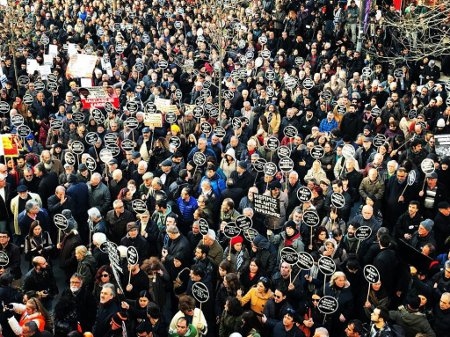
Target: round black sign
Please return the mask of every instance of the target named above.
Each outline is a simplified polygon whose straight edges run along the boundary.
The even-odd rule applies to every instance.
[[[86,158],[85,163],[85,164],[89,171],[93,172],[97,168],[97,164],[95,160],[95,159],[90,156]]]
[[[242,122],[240,118],[238,117],[234,117],[232,120],[232,126],[234,130],[241,128],[242,124]]]
[[[368,226],[361,226],[357,228],[355,232],[355,238],[361,241],[364,240],[368,239],[371,235],[372,233],[372,229]]]
[[[318,160],[319,159],[323,157],[325,152],[324,148],[320,145],[316,145],[311,149],[310,153],[313,158]]]
[[[320,217],[319,216],[315,211],[310,210],[303,213],[303,217],[302,218],[304,223],[309,226],[312,227],[316,226],[318,225],[320,221]]]
[[[91,114],[95,121],[99,124],[103,124],[105,120],[105,116],[103,114],[101,110],[97,109],[93,109],[91,112]]]
[[[291,153],[291,151],[289,147],[285,146],[280,146],[277,150],[277,154],[279,158],[281,158],[290,157]]]
[[[207,235],[209,230],[209,225],[206,219],[202,218],[201,217],[198,221],[200,230],[200,233],[203,235]]]
[[[54,223],[59,229],[63,230],[67,229],[68,225],[68,220],[64,215],[60,214],[55,214],[53,218]]]
[[[336,207],[337,208],[343,208],[345,205],[345,198],[343,194],[339,193],[332,193],[331,197],[331,201],[332,205]]]
[[[310,201],[312,197],[312,193],[310,189],[309,188],[305,186],[301,186],[297,191],[297,198],[298,198],[300,202],[306,202]]]
[[[429,174],[435,171],[434,161],[432,159],[428,158],[422,160],[421,165],[421,169],[424,174]]]
[[[53,119],[50,123],[50,128],[51,126],[52,130],[59,130],[63,129],[63,121],[58,119]]]
[[[204,110],[202,106],[196,105],[193,109],[193,114],[195,118],[200,119],[204,114]]]
[[[278,170],[277,165],[275,163],[271,162],[268,162],[264,164],[264,174],[268,176],[275,176]]]
[[[126,139],[122,141],[121,146],[122,150],[127,151],[132,151],[134,148],[134,142],[130,139]]]
[[[267,163],[265,159],[263,158],[259,158],[252,163],[254,170],[258,172],[263,172],[264,170],[265,164]]]
[[[156,105],[152,102],[148,102],[145,106],[144,108],[144,112],[150,114],[156,113],[157,111]]]
[[[0,101],[0,113],[5,114],[9,112],[10,108],[9,104],[5,101]]]
[[[294,126],[290,125],[289,125],[284,128],[283,132],[286,137],[292,138],[297,136],[298,135],[298,131]]]
[[[417,116],[418,115],[417,110],[411,109],[408,113],[408,118],[411,119],[415,119]]]
[[[140,199],[136,199],[132,201],[132,208],[135,213],[140,214],[145,213],[147,210],[147,206],[145,201]]]
[[[85,152],[83,151],[85,150],[84,145],[81,141],[73,141],[70,146],[71,150],[74,154],[80,155]]]
[[[200,282],[195,282],[192,286],[191,290],[193,296],[198,302],[203,303],[207,302],[209,299],[209,291],[207,287],[204,283]]]
[[[244,215],[241,215],[237,217],[235,221],[237,227],[244,231],[252,227],[253,224],[252,219]]]
[[[75,155],[71,152],[65,152],[64,156],[65,162],[69,164],[70,165],[75,165],[76,161],[76,159]]]
[[[31,128],[26,125],[21,125],[17,127],[17,132],[20,137],[26,137],[31,134]]]
[[[310,253],[304,252],[299,252],[298,255],[298,260],[297,265],[302,269],[306,269],[304,270],[310,269],[312,268],[314,264],[314,260]]]
[[[202,132],[203,133],[207,135],[209,135],[212,131],[212,127],[210,123],[206,121],[202,122],[201,121],[200,128]]]
[[[109,133],[104,136],[104,141],[106,145],[107,146],[111,144],[116,144],[118,139],[118,137],[116,133]]]
[[[336,270],[336,264],[332,258],[328,256],[323,256],[319,258],[318,263],[318,267],[321,272],[325,275],[332,275]]]
[[[27,105],[31,105],[32,104],[34,100],[32,95],[28,94],[26,94],[25,96],[24,94],[23,101],[23,102],[27,104]]]
[[[299,260],[299,255],[297,251],[293,248],[288,246],[283,248],[280,251],[280,259],[285,262],[291,265],[296,265]]]
[[[334,297],[330,296],[322,296],[318,303],[318,309],[321,313],[326,315],[328,314],[332,314],[337,311],[337,310],[339,306],[338,300]]]
[[[201,166],[205,164],[206,162],[206,157],[204,153],[200,152],[196,152],[193,156],[193,161],[197,166]]]
[[[129,246],[127,249],[127,260],[128,264],[133,266],[137,264],[138,264],[139,258],[138,252],[135,246]]]
[[[223,127],[219,126],[218,126],[214,128],[214,133],[217,137],[222,138],[226,135],[226,131]]]
[[[181,141],[179,137],[175,136],[171,136],[169,140],[169,144],[178,149],[181,145]]]
[[[242,230],[238,227],[237,227],[235,223],[231,222],[225,225],[223,229],[223,232],[226,237],[230,239],[239,235],[241,231]]]
[[[24,121],[24,117],[21,115],[15,115],[11,117],[11,124],[17,127],[21,125],[23,125]]]
[[[176,122],[177,120],[177,116],[175,112],[168,112],[165,114],[165,118],[166,122],[172,124]]]
[[[269,137],[266,142],[266,146],[269,150],[274,151],[275,151],[279,148],[280,144],[278,138],[274,137]]]
[[[139,126],[139,121],[134,117],[128,117],[124,122],[124,126],[128,127],[129,129],[134,130]]]
[[[5,251],[0,251],[0,266],[3,267],[7,266],[9,263],[9,258]]]
[[[288,157],[285,157],[280,159],[278,165],[281,171],[285,173],[287,173],[293,170],[294,166],[294,163],[292,159]]]
[[[373,139],[373,143],[375,147],[379,147],[384,145],[386,143],[387,139],[385,135],[383,134],[377,134]]]
[[[75,112],[74,114],[73,112],[72,118],[76,123],[80,123],[84,121],[85,119],[85,117],[83,113],[81,112]]]
[[[100,138],[98,134],[94,132],[88,132],[84,138],[85,141],[90,145],[94,145],[94,144],[98,142],[96,141]]]
[[[112,152],[108,148],[104,148],[100,151],[99,156],[101,161],[106,164],[110,162],[113,158]],[[67,162],[67,159],[66,160]]]
[[[379,272],[375,266],[371,265],[365,265],[363,271],[364,276],[367,281],[368,282],[372,284],[374,283],[378,283],[380,280],[380,276]]]

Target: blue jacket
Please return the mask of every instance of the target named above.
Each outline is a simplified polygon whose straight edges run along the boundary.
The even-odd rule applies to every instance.
[[[199,185],[199,191],[197,192],[201,193],[201,184],[205,179],[209,179],[211,184],[212,189],[215,195],[219,198],[221,197],[221,193],[226,189],[226,183],[224,179],[219,176],[216,171],[216,173],[212,178],[208,178],[205,176],[203,176]]]
[[[197,200],[193,197],[191,196],[187,202],[185,201],[180,197],[177,200],[177,205],[181,216],[184,222],[189,223],[194,221],[193,213],[198,207]]]

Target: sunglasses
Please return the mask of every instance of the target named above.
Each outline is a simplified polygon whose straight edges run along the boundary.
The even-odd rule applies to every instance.
[[[101,277],[107,277],[110,275],[108,274],[101,274]]]

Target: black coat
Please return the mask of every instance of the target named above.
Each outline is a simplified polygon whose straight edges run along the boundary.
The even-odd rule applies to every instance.
[[[120,310],[118,304],[114,298],[106,303],[103,304],[99,304],[95,321],[92,332],[96,336],[102,337],[109,331],[111,318],[114,314]]]
[[[38,188],[38,194],[40,195],[42,202],[42,206],[47,209],[48,209],[48,198],[55,193],[55,190],[59,183],[58,182],[58,178],[57,174],[53,172],[49,172],[49,173],[43,175],[40,180]]]

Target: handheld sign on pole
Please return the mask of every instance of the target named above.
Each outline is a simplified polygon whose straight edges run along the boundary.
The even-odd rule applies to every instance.
[[[317,226],[318,225],[320,221],[320,217],[319,216],[315,211],[310,210],[305,212],[304,213],[302,219],[303,222],[310,227],[310,245],[312,245],[313,231],[313,227]]]
[[[244,238],[249,242],[253,242],[254,238],[260,233],[255,229],[253,228],[249,228],[245,230],[244,229],[243,234]]]
[[[133,210],[136,214],[142,214],[146,212],[147,210],[147,206],[145,201],[140,199],[136,199],[134,200],[133,200],[131,205]]]
[[[59,244],[61,241],[61,231],[67,229],[68,225],[68,220],[64,215],[60,214],[55,214],[53,218],[54,224],[57,226],[58,230],[58,238],[57,243]]]
[[[205,235],[207,235],[209,230],[209,225],[206,219],[202,218],[201,217],[198,221],[199,224],[200,234]]]
[[[323,273],[324,277],[324,284],[323,288],[325,293],[326,281],[326,277],[332,275],[336,270],[336,264],[334,260],[331,257],[327,256],[321,256],[318,261],[318,266],[319,270]]]
[[[139,258],[138,252],[135,246],[129,246],[126,253],[127,255],[127,260],[128,264],[132,267],[138,264]],[[128,283],[126,287],[126,289],[129,293],[132,289],[131,280],[131,277],[132,271],[130,267],[129,274]]]
[[[235,219],[235,223],[237,227],[241,229],[241,231],[244,231],[252,227],[253,224],[252,219],[244,215],[240,215]]]
[[[368,288],[367,296],[366,298],[366,302],[369,301],[369,297],[371,285],[380,281],[380,276],[379,272],[375,266],[371,265],[366,265],[363,270],[363,273],[366,280],[369,283]]]
[[[362,241],[366,240],[371,237],[372,233],[372,229],[368,226],[361,226],[357,228],[355,232],[355,237],[358,241],[357,246],[356,253],[358,253],[359,248]]]
[[[408,186],[412,186],[415,183],[416,179],[416,172],[413,170],[412,170],[408,173],[407,182],[407,183],[400,196],[403,196]]]
[[[209,299],[209,291],[207,287],[204,283],[200,282],[196,282],[192,285],[192,289],[191,287],[193,297],[200,303],[200,312],[202,309],[202,304],[208,301]]]
[[[332,205],[339,209],[344,207],[345,205],[345,198],[343,194],[339,193],[332,193],[331,196],[331,201]]]
[[[326,316],[332,314],[336,312],[339,306],[338,300],[334,297],[330,296],[324,296],[320,298],[317,308],[323,314],[324,314],[323,324],[325,324]]]
[[[309,188],[305,186],[301,186],[297,191],[297,197],[299,200],[302,203],[310,201],[312,197],[312,193],[310,189]]]
[[[425,158],[421,163],[421,169],[425,176],[423,183],[423,185],[421,191],[424,192],[425,188],[426,179],[426,175],[429,174],[433,173],[435,170],[434,162],[433,160],[429,158]]]
[[[283,248],[282,248],[280,252],[280,260],[287,263],[292,266],[296,264],[299,260],[299,255],[297,251],[293,248],[288,246]],[[292,282],[292,267],[289,275],[290,281],[290,285]]]
[[[325,151],[323,147],[319,145],[315,145],[310,151],[310,156],[317,160],[321,159],[323,157],[325,153]]]
[[[206,157],[204,153],[200,152],[196,152],[193,156],[193,162],[194,162],[196,166],[194,170],[193,176],[195,176],[195,175],[197,168],[203,166],[206,162]]]
[[[230,222],[226,224],[223,229],[223,233],[229,240],[230,238],[229,248],[229,252],[228,256],[230,259],[231,249],[231,239],[239,235],[241,231],[242,230],[238,227],[237,227],[235,223],[231,222]]]
[[[258,177],[259,172],[264,172],[264,167],[267,161],[263,158],[259,158],[252,162],[252,165],[254,169],[256,172],[254,183],[255,186]]]

